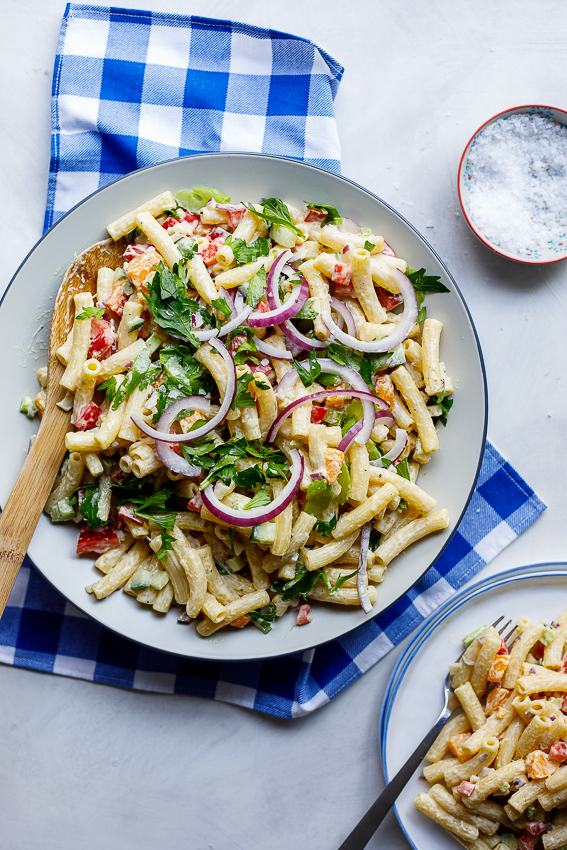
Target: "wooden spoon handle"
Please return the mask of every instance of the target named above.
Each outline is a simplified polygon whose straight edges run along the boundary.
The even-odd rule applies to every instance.
[[[65,445],[64,436],[69,427],[70,415],[55,407],[44,418],[36,440],[28,455],[14,487],[0,517],[0,618],[3,613],[18,572],[65,454]]]

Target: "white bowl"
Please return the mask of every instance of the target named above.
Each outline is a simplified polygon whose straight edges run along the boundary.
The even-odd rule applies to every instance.
[[[556,108],[540,105],[525,105],[500,112],[491,118],[478,128],[469,141],[461,157],[458,174],[458,188],[459,198],[464,217],[474,234],[489,248],[496,253],[504,257],[527,264],[546,264],[561,261],[567,257],[567,234],[549,240],[544,248],[535,248],[531,245],[524,245],[517,252],[513,253],[505,250],[482,233],[472,219],[470,207],[471,177],[468,164],[468,157],[480,134],[491,124],[498,120],[519,114],[536,114],[553,120],[562,125],[567,125],[567,112]]]
[[[448,543],[473,493],[485,444],[487,408],[485,374],[477,336],[463,298],[442,262],[420,234],[393,209],[364,189],[327,171],[293,160],[258,154],[203,154],[177,159],[134,172],[92,194],[61,219],[39,242],[16,273],[0,305],[0,332],[4,353],[4,413],[0,421],[0,439],[5,448],[0,459],[0,504],[4,504],[21,468],[30,436],[38,426],[18,412],[21,396],[37,391],[36,369],[45,362],[50,313],[62,276],[76,254],[105,236],[106,224],[166,189],[176,191],[196,185],[216,186],[236,201],[257,201],[263,197],[277,196],[301,206],[303,200],[334,205],[346,216],[382,235],[414,268],[425,267],[429,274],[439,275],[452,292],[427,296],[428,314],[443,321],[442,357],[457,388],[447,428],[440,431],[441,449],[424,470],[421,484],[451,513],[449,529],[425,538],[397,558],[378,590],[378,602],[368,616],[361,609],[317,604],[312,624],[296,628],[293,613],[282,617],[267,636],[254,628],[221,632],[205,640],[191,627],[178,626],[175,612],[161,616],[119,591],[100,603],[83,588],[100,577],[91,558],[76,556],[77,529],[66,525],[53,525],[45,515],[41,518],[28,552],[37,568],[70,602],[106,627],[144,645],[183,656],[215,660],[242,660],[271,657],[304,650],[345,634],[392,605],[424,575]]]

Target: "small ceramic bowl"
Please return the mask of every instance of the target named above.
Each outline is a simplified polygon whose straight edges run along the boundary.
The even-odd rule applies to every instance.
[[[526,105],[510,109],[497,114],[487,121],[477,130],[469,141],[461,158],[458,174],[458,188],[459,198],[464,217],[473,232],[487,247],[502,256],[516,261],[528,264],[544,264],[556,262],[567,258],[567,232],[550,239],[544,247],[535,248],[531,245],[525,245],[516,253],[511,253],[486,237],[472,221],[470,210],[471,178],[468,161],[469,155],[479,136],[489,125],[500,119],[504,119],[516,114],[535,114],[551,119],[559,124],[567,126],[567,111],[543,105]]]

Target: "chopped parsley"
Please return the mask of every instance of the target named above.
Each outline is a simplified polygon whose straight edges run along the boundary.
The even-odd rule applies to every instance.
[[[104,315],[108,311],[106,307],[99,308],[93,307],[85,307],[81,313],[75,317],[77,321],[80,321],[90,319],[100,320]]]
[[[296,368],[300,379],[305,387],[310,387],[317,379],[321,373],[321,367],[318,361],[315,350],[311,349],[308,360],[304,360],[300,362],[294,359],[294,365]]]
[[[440,406],[443,412],[441,416],[438,417],[438,419],[445,427],[447,424],[447,419],[449,411],[453,405],[454,399],[446,397],[445,391],[435,398],[435,403]]]
[[[276,618],[276,604],[271,604],[265,609],[250,610],[249,614],[255,626],[261,630],[265,634],[269,633]]]
[[[249,282],[246,297],[247,304],[255,308],[266,291],[267,283],[267,275],[265,267],[261,267],[252,278]]]
[[[287,206],[279,198],[270,198],[261,200],[263,208],[261,212],[257,211],[252,204],[244,204],[249,211],[268,222],[277,225],[289,228],[297,234],[303,237],[303,233],[293,222]]]
[[[313,203],[304,201],[305,205],[310,209],[320,210],[327,213],[327,217],[323,223],[326,224],[331,223],[339,226],[344,222],[340,214],[336,208],[330,205],[326,205]]]
[[[255,261],[261,257],[269,255],[270,247],[269,240],[263,237],[259,237],[248,246],[244,240],[229,235],[226,239],[224,244],[232,248],[237,265],[243,265]]]

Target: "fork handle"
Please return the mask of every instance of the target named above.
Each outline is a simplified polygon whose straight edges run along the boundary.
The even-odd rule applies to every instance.
[[[448,715],[444,710],[432,729],[427,734],[399,771],[340,846],[338,850],[363,850],[392,807],[395,801],[423,759],[427,751],[437,736],[447,719]]]

